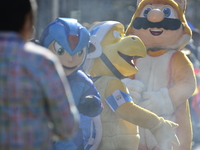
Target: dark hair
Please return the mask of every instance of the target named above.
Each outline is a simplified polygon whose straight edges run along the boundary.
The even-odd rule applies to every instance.
[[[14,31],[18,32],[22,29],[25,22],[26,17],[29,13],[31,18],[32,22],[34,19],[34,14],[32,9],[31,0],[0,0],[0,31]]]

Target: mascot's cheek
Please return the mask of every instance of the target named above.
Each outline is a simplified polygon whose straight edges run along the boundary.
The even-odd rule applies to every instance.
[[[152,46],[156,44],[156,37],[151,34],[149,30],[149,29],[144,30],[146,29],[142,29],[136,30],[138,29],[133,29],[133,31],[134,35],[138,36],[143,42],[145,46]]]
[[[181,27],[180,29],[176,30],[165,30],[162,36],[163,42],[164,47],[166,44],[166,46],[170,45],[174,45],[174,44],[178,43],[178,40],[179,42],[183,34],[183,31]]]

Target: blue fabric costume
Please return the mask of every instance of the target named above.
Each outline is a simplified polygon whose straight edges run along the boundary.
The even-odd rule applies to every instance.
[[[78,110],[84,113],[87,112],[87,116],[80,114],[80,120],[79,129],[76,133],[71,140],[61,141],[55,143],[55,145],[54,145],[56,150],[76,150],[77,148],[77,146],[80,146],[84,141],[84,145],[86,145],[88,141],[87,140],[90,136],[91,133],[90,128],[92,119],[90,118],[98,115],[101,113],[102,109],[101,107],[98,108],[93,111],[90,110],[86,107],[84,107],[85,109]],[[85,105],[85,97],[89,95],[95,95],[97,99],[99,98],[99,94],[92,81],[80,70],[78,70],[71,74],[72,75],[67,76],[74,98],[76,106],[80,109],[81,105]],[[101,105],[100,102],[101,101],[94,101],[98,103],[93,105]],[[95,136],[95,132],[94,130],[92,134],[94,138]],[[89,146],[85,149],[89,149],[90,146]],[[91,116],[91,117],[87,117],[89,116]],[[79,138],[82,137],[84,138]]]
[[[88,143],[87,139],[92,135],[94,138],[95,134],[95,131],[90,131],[92,121],[92,117],[99,115],[102,111],[103,107],[100,98],[99,94],[92,81],[85,73],[80,70],[76,70],[71,74],[67,76],[74,97],[75,103],[80,113],[79,130],[75,133],[71,139],[67,139],[63,141],[58,141],[54,143],[54,150],[76,150],[83,149],[84,145]],[[47,26],[44,30],[41,36],[40,40],[40,44],[48,48],[50,44],[54,41],[58,42],[70,55],[74,55],[85,47],[86,47],[89,41],[89,33],[86,28],[82,27],[75,19],[65,18],[58,18]],[[79,36],[79,41],[74,50],[72,50],[68,41],[68,37],[71,33]],[[87,146],[86,150],[87,149],[92,146]],[[84,60],[82,64],[79,68],[80,69],[84,62]]]

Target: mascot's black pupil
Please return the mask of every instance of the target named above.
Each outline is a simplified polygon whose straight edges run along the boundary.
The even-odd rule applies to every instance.
[[[59,55],[63,55],[65,51],[63,48],[59,48],[57,52]]]
[[[143,16],[146,17],[147,17],[147,15],[151,9],[152,8],[146,8],[143,13]]]
[[[171,14],[171,9],[169,8],[165,8],[163,11],[165,17],[169,17]]]

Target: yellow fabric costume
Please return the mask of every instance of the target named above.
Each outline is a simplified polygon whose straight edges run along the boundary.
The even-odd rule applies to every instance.
[[[180,146],[173,146],[175,150],[190,150],[192,137],[191,128],[190,113],[187,99],[192,95],[195,89],[195,78],[192,65],[188,58],[181,52],[179,50],[185,46],[190,39],[191,32],[186,22],[184,14],[186,6],[186,2],[183,0],[143,0],[138,2],[138,7],[127,29],[126,34],[129,35],[138,35],[144,43],[147,49],[147,57],[139,59],[135,62],[139,70],[133,78],[141,81],[144,86],[141,93],[141,97],[136,103],[144,108],[149,110],[166,119],[174,121],[179,124],[176,133],[180,141]],[[149,131],[141,128],[140,133],[141,139],[140,150],[152,150],[158,147],[155,140]],[[138,29],[138,25],[142,22],[146,22],[146,27],[142,26]],[[127,83],[130,81],[128,79],[125,84],[129,87],[134,86]]]
[[[88,57],[83,68],[94,78],[95,85],[100,93],[101,97],[104,107],[102,114],[100,115],[102,124],[102,139],[98,150],[138,150],[139,141],[138,126],[149,129],[154,136],[159,145],[161,150],[165,150],[169,148],[171,141],[178,142],[172,128],[176,126],[174,123],[163,119],[159,117],[153,113],[140,107],[135,104],[129,94],[128,90],[124,84],[120,79],[123,77],[126,77],[137,72],[137,69],[134,64],[132,60],[137,58],[146,56],[146,49],[143,43],[138,37],[134,36],[128,36],[124,37],[124,28],[122,24],[118,22],[112,21],[108,21],[106,22],[102,22],[95,25],[90,29],[91,37],[90,41],[91,41],[90,49],[93,53],[88,54]],[[134,94],[137,96],[137,93]]]

